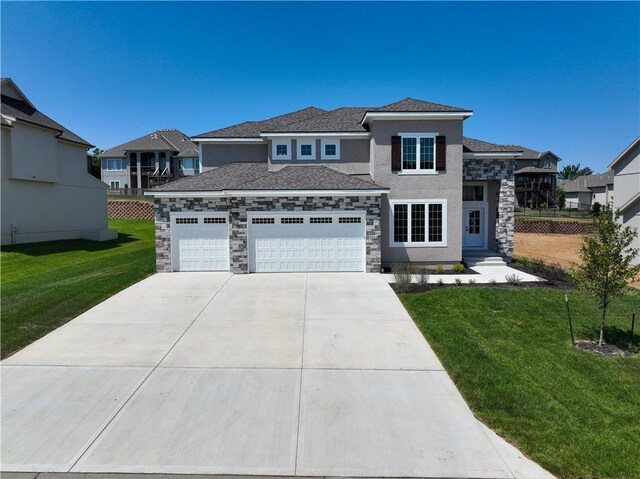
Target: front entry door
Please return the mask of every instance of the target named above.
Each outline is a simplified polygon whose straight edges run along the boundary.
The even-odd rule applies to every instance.
[[[480,207],[464,207],[464,233],[463,248],[485,248],[484,239],[485,234],[484,229],[484,208]]]

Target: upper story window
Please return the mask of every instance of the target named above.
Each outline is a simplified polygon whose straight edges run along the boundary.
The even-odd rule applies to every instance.
[[[550,168],[551,166],[551,158],[547,157],[544,160],[543,167],[546,168]]]
[[[287,139],[288,140],[273,140],[272,145],[272,160],[291,160],[291,141]]]
[[[321,142],[322,151],[321,149],[321,160],[336,160],[340,159],[340,139],[323,139]]]
[[[402,172],[435,172],[435,134],[405,133],[399,135],[402,137]]]
[[[112,171],[118,171],[122,170],[122,160],[120,159],[109,159],[107,160],[106,161],[106,166],[107,170]]]
[[[298,159],[315,159],[316,155],[315,154],[315,147],[316,139],[297,139],[297,153]]]
[[[178,160],[178,168],[184,170],[194,170],[199,171],[199,159],[197,158],[182,158]]]

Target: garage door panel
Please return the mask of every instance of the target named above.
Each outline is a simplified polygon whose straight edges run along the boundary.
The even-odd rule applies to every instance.
[[[353,213],[350,217],[351,221],[345,223],[338,220],[343,215],[319,213],[315,215],[305,215],[303,223],[290,223],[291,219],[283,215],[272,215],[273,221],[268,220],[263,217],[256,221],[251,217],[249,221],[249,236],[250,272],[293,272],[308,271],[312,272],[339,271],[365,271],[365,227],[363,217],[359,222],[353,221]],[[287,215],[293,218],[297,215]]]
[[[171,243],[172,267],[174,271],[229,271],[229,237],[227,219],[221,216],[214,216],[210,213],[204,213],[198,216],[176,217],[172,219],[172,239]]]

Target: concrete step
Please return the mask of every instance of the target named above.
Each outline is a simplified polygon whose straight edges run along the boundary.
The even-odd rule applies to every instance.
[[[507,264],[502,256],[465,256],[463,259],[467,266],[471,268],[478,266],[506,266]]]

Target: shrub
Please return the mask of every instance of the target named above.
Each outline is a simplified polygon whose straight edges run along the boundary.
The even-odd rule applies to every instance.
[[[522,279],[516,274],[511,274],[506,276],[505,277],[505,278],[508,284],[515,286],[520,286],[522,282]]]
[[[498,284],[497,283],[496,279],[492,278],[491,280],[490,278],[489,284],[494,285]]]
[[[393,264],[392,267],[392,274],[393,272],[396,287],[399,292],[404,293],[408,292],[410,289],[412,279],[412,275],[408,268],[400,264]]]
[[[442,286],[444,283],[443,279],[441,277],[439,280],[438,278],[437,284],[438,286]]]
[[[421,287],[427,286],[429,282],[430,274],[429,269],[425,267],[421,268],[418,274],[417,279],[418,285],[423,286]]]
[[[462,263],[458,263],[453,266],[453,271],[457,273],[461,273],[465,271],[465,267]]]
[[[460,278],[456,278],[455,281],[456,286],[460,286],[462,284],[462,280]]]
[[[444,267],[441,265],[436,265],[434,269],[434,272],[437,274],[442,274],[444,271]]]
[[[594,217],[595,216],[599,215],[602,209],[602,204],[596,201],[592,204],[591,213]]]
[[[470,278],[468,281],[468,284],[473,285],[477,284],[476,283],[476,280],[474,278]]]

